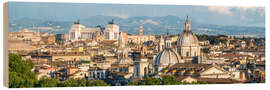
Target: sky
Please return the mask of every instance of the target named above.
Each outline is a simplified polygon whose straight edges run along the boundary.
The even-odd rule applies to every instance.
[[[183,18],[188,15],[191,19],[195,21],[200,23],[220,25],[224,25],[247,26],[252,26],[265,27],[265,7],[246,7],[224,6],[202,6],[180,5],[153,5],[131,4],[105,4],[83,3],[49,3],[17,2],[9,2],[9,19],[14,20],[24,18],[28,18],[44,20],[61,21],[72,21],[78,19],[83,19],[92,16],[100,15],[109,16],[116,16],[124,19],[132,17],[141,16],[153,16],[151,17],[172,15],[177,16]]]

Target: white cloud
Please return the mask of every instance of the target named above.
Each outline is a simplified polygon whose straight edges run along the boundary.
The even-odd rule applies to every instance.
[[[255,18],[248,18],[251,17],[247,15],[251,13],[247,13],[247,12],[251,12],[253,15],[257,15],[256,14],[260,16],[264,16],[265,14],[264,8],[260,8],[248,7],[238,7],[234,9],[238,10],[240,13],[240,18],[243,19],[247,20],[247,21],[251,22],[255,21]]]
[[[258,13],[260,16],[264,16],[265,15],[265,11],[264,8],[260,8],[248,7],[237,7],[236,9],[244,11],[244,12],[249,11]]]
[[[246,18],[245,14],[247,11],[251,11],[252,12],[257,13],[261,16],[264,16],[265,15],[265,11],[264,8],[258,7],[237,7],[223,6],[209,6],[207,7],[209,11],[213,12],[217,12],[217,13],[229,15],[231,16],[233,13],[232,9],[234,9],[240,12],[242,12],[240,13],[244,15],[241,15],[243,19],[245,16]]]
[[[233,9],[231,7],[219,6],[208,6],[208,10],[214,12],[220,13],[221,14],[232,15],[231,9]]]
[[[144,24],[148,23],[156,25],[160,24],[159,23],[150,19],[145,19],[147,20],[140,20],[140,23]]]

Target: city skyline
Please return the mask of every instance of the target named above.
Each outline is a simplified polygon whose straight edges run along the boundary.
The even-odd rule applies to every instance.
[[[113,16],[118,17],[123,19],[127,19],[133,17],[145,16],[152,17],[159,17],[171,15],[180,17],[181,18],[185,18],[187,15],[192,17],[191,20],[201,23],[210,24],[223,25],[246,26],[252,26],[265,27],[265,7],[241,7],[219,6],[202,6],[180,5],[152,5],[130,4],[104,4],[82,3],[50,3],[18,2],[10,2],[9,7],[10,5],[9,12],[9,20],[15,20],[23,18],[28,18],[52,21],[73,21],[79,19],[85,19],[92,16],[102,15],[107,16]]]
[[[261,16],[264,16],[264,9],[255,8],[237,7],[207,7],[207,11],[211,11],[211,13],[200,10],[207,6],[183,6],[133,5],[127,4],[123,5],[117,4],[97,4],[59,3],[9,3],[9,12],[8,35],[8,46],[7,50],[8,54],[8,88],[38,87],[75,87],[98,86],[128,86],[151,85],[175,85],[198,84],[216,84],[265,83],[266,70],[265,65],[266,60],[265,56],[265,27],[247,26],[252,24],[260,25]],[[41,20],[28,19],[37,17]],[[90,15],[99,15],[91,17],[87,19]],[[178,12],[182,8],[184,12]],[[21,17],[26,19],[19,20]],[[113,12],[117,14],[109,14]]]

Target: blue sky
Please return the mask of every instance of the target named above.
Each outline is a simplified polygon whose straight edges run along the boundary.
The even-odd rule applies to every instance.
[[[198,6],[176,5],[151,5],[119,4],[102,4],[80,3],[44,3],[22,2],[9,2],[9,19],[31,18],[36,19],[47,20],[68,21],[72,21],[78,19],[83,19],[91,16],[100,15],[111,16],[115,16],[123,18],[127,18],[137,16],[164,16],[171,15],[178,16],[184,18],[187,14],[193,20],[200,23],[210,24],[223,25],[228,25],[251,26],[256,26],[265,27],[265,7],[245,7],[211,6]]]

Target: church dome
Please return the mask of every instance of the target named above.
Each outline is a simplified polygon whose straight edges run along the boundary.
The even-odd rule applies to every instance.
[[[118,66],[119,64],[122,65],[129,65],[127,64],[132,65],[133,64],[133,60],[132,60],[129,58],[122,58],[117,62]]]
[[[174,50],[170,48],[166,48],[162,50],[157,56],[155,61],[155,65],[161,66],[160,65],[162,66],[165,65],[172,65],[178,63],[182,63],[182,61],[178,53]]]
[[[129,49],[125,47],[121,49],[121,52],[119,56],[118,57],[118,61],[115,63],[123,65],[123,64],[127,65],[125,64],[133,64],[133,60],[128,57],[128,53]]]
[[[188,16],[185,23],[185,28],[181,35],[179,36],[177,44],[179,46],[199,46],[199,44],[197,43],[199,43],[197,38],[195,34],[192,32],[190,22],[188,19]]]
[[[178,44],[177,42],[178,46],[199,46],[199,44],[197,43],[199,43],[197,38],[195,34],[193,34],[191,30],[185,30],[180,36],[178,40]]]

